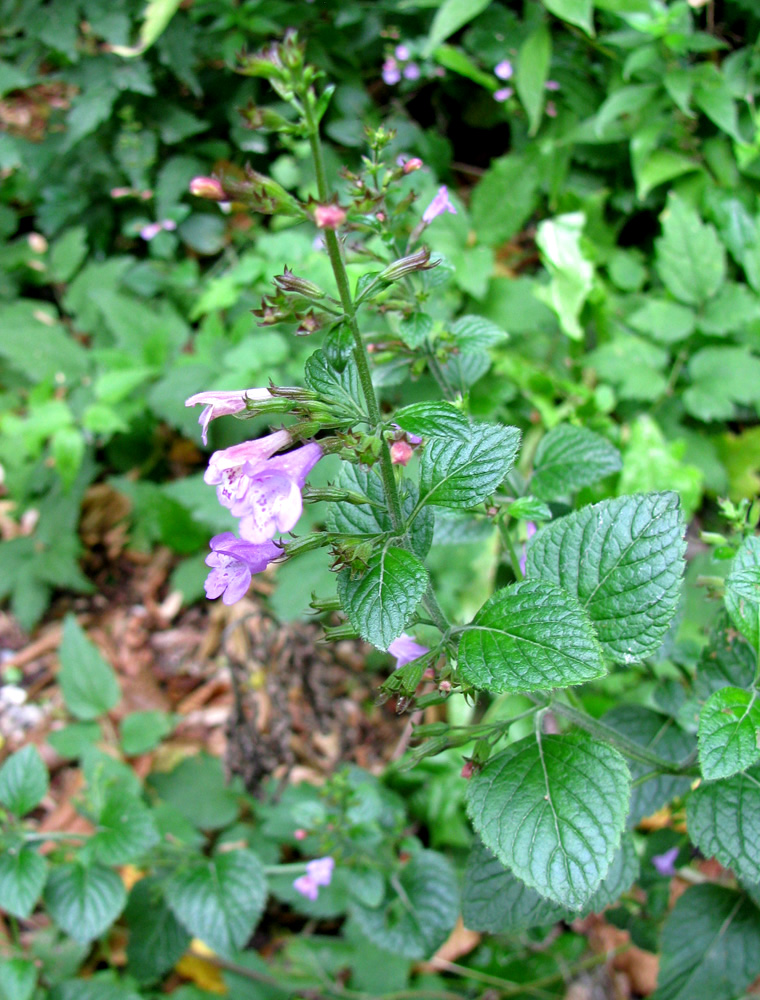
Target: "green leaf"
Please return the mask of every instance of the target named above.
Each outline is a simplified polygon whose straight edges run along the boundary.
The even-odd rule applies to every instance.
[[[702,222],[697,212],[676,194],[670,193],[667,205],[661,216],[663,235],[656,240],[656,267],[663,282],[676,299],[690,305],[701,305],[716,293],[724,281],[726,268],[725,251],[713,226]]]
[[[668,344],[677,342],[690,336],[695,330],[695,314],[691,308],[671,301],[652,298],[648,298],[642,307],[628,317],[627,323],[638,331],[649,335],[660,342]]]
[[[17,844],[6,847],[0,854],[0,907],[8,913],[20,919],[27,919],[33,911],[42,892],[47,874],[47,862],[34,848]]]
[[[175,916],[192,935],[199,938],[224,957],[229,957],[244,946],[251,935],[263,911],[267,895],[267,886],[264,870],[257,856],[248,850],[235,850],[218,854],[212,858],[200,858],[170,877],[166,885],[166,899]]]
[[[60,372],[65,376],[64,385],[69,385],[87,373],[90,361],[84,348],[74,339],[60,322],[58,312],[40,301],[20,299],[12,303],[0,305],[0,326],[3,332],[0,342],[0,357],[4,358],[11,368],[19,372],[35,383],[43,379],[54,377]]]
[[[428,59],[435,49],[443,42],[453,34],[476,17],[488,7],[490,0],[444,0],[440,4],[431,25],[429,34],[423,50],[423,56]]]
[[[98,860],[109,865],[122,865],[136,860],[159,840],[159,834],[151,812],[136,796],[121,788],[116,788],[107,795],[99,814],[96,831],[90,840],[89,844]]]
[[[31,1000],[37,983],[37,969],[33,961],[18,958],[0,960],[0,1000]]]
[[[586,507],[542,528],[532,541],[527,554],[527,574],[554,582],[576,597],[589,615],[607,655],[620,662],[629,663],[647,656],[658,648],[675,612],[680,593],[685,546],[678,494],[667,492],[617,498]]]
[[[516,876],[544,896],[571,909],[580,909],[606,876],[623,832],[630,794],[630,775],[622,756],[610,746],[589,739],[584,733],[556,736],[528,736],[487,762],[482,771],[471,779],[467,794],[468,812],[482,840]]]
[[[753,684],[757,660],[757,654],[749,643],[731,626],[727,616],[723,612],[711,631],[709,643],[702,650],[694,683],[695,695],[705,701],[715,692],[726,687],[748,688]]]
[[[80,943],[86,943],[100,936],[119,916],[126,902],[126,891],[120,878],[115,872],[97,864],[86,866],[76,862],[63,864],[53,869],[48,879],[44,897],[51,916],[58,926]]]
[[[667,351],[634,334],[614,334],[612,340],[586,355],[586,362],[595,369],[599,378],[609,380],[615,385],[618,396],[624,399],[655,401],[666,391],[667,381],[661,371],[670,359]]]
[[[234,779],[228,784],[225,778],[224,770],[221,759],[202,753],[185,759],[170,772],[152,772],[146,783],[167,803],[172,806],[198,829],[209,830],[221,829],[234,821],[239,811],[238,799],[243,790],[239,779]]]
[[[452,45],[439,45],[432,54],[433,59],[441,66],[477,83],[493,91],[496,87],[496,78],[480,69],[474,61],[461,49]]]
[[[400,890],[389,884],[382,905],[374,909],[354,903],[350,912],[363,934],[374,944],[387,952],[413,959],[428,959],[447,938],[455,924],[459,913],[459,894],[456,876],[448,860],[442,854],[424,849],[413,855],[397,875]]]
[[[629,433],[623,458],[623,468],[616,489],[618,495],[655,492],[666,489],[679,490],[685,519],[689,520],[698,508],[702,499],[704,475],[701,468],[683,461],[686,443],[683,439],[667,440],[657,423],[647,413],[642,413],[629,424]]]
[[[425,503],[448,507],[471,507],[481,502],[500,485],[514,463],[520,443],[520,431],[513,427],[505,427],[481,423],[472,423],[467,440],[441,439],[430,442],[422,452],[420,478],[420,498]]]
[[[171,733],[174,725],[172,717],[161,711],[145,711],[132,713],[124,718],[121,724],[120,741],[123,752],[130,756],[142,754],[154,749],[163,739]]]
[[[670,149],[651,149],[647,143],[638,148],[635,135],[631,144],[631,158],[636,187],[636,193],[639,200],[644,200],[652,190],[660,185],[683,175],[700,169],[700,164],[698,160]]]
[[[360,576],[353,579],[349,568],[338,574],[338,594],[342,605],[351,623],[363,638],[382,649],[387,649],[390,643],[401,635],[405,626],[415,611],[427,587],[428,575],[424,566],[414,555],[400,548],[386,546],[371,558],[367,570]]]
[[[420,312],[416,312],[404,319],[398,325],[399,334],[404,342],[408,346],[415,349],[421,346],[431,334],[433,329],[433,320],[429,315]]]
[[[139,42],[135,47],[116,45],[111,45],[111,51],[123,57],[132,57],[139,56],[155,42],[163,33],[180,5],[181,0],[149,0],[145,8],[143,19],[139,34]]]
[[[698,738],[700,766],[704,777],[709,780],[728,777],[751,766],[760,758],[760,747],[758,743],[760,732],[760,705],[756,700],[756,695],[744,690],[729,686],[721,689],[709,697],[700,713]]]
[[[760,649],[760,538],[756,536],[749,536],[742,543],[733,560],[731,571],[726,581],[725,603],[728,613],[737,629],[745,636],[756,649]]]
[[[652,995],[652,1000],[693,1000],[697,997],[713,1000],[736,1000],[760,971],[760,912],[744,895],[717,885],[698,885],[690,888],[681,896],[665,921],[661,941],[661,959],[657,990]]]
[[[727,281],[712,300],[708,302],[697,322],[700,330],[706,334],[723,337],[740,331],[747,325],[756,321],[760,315],[760,298],[746,285]]]
[[[102,737],[102,731],[100,725],[96,722],[83,722],[71,724],[50,732],[47,738],[48,743],[58,755],[64,758],[73,759],[81,757],[87,748],[98,742]]]
[[[760,360],[745,347],[705,347],[692,356],[689,365],[689,373],[693,384],[683,393],[683,402],[689,413],[705,421],[730,419],[734,414],[734,403],[749,405],[760,399]]]
[[[589,35],[593,37],[594,33],[593,22],[593,0],[542,0],[545,7],[552,13],[563,20],[581,28]]]
[[[53,243],[50,250],[49,267],[50,278],[56,282],[69,282],[85,259],[88,252],[87,232],[84,226],[78,226],[67,230]]]
[[[124,914],[129,933],[127,952],[129,970],[140,983],[154,982],[171,969],[184,953],[191,940],[190,934],[185,930],[165,903],[160,878],[148,877],[139,880],[132,888]]]
[[[58,677],[66,707],[73,715],[82,720],[90,720],[105,714],[117,704],[120,696],[120,688],[114,671],[102,656],[97,648],[87,637],[73,615],[69,614],[65,619],[62,640],[59,650],[61,668]]]
[[[552,47],[551,35],[546,25],[541,23],[522,44],[518,53],[517,67],[514,78],[517,92],[528,118],[530,135],[535,135],[540,124],[545,101],[545,86],[551,61]]]
[[[760,881],[760,767],[753,767],[748,771],[714,782],[704,782],[690,795],[687,804],[687,824],[690,837],[706,857],[716,857],[721,864],[735,871],[740,878],[753,884]]]
[[[13,813],[18,817],[24,816],[36,807],[48,791],[49,783],[47,770],[35,745],[29,744],[10,756],[0,768],[0,801]]]
[[[585,428],[562,423],[549,431],[540,441],[534,459],[534,472],[530,484],[531,490],[540,499],[551,500],[560,498],[620,470],[622,466],[619,450],[602,437]]]
[[[470,424],[460,409],[447,402],[418,402],[402,408],[394,414],[394,421],[405,431],[425,437],[466,438],[469,434]]]
[[[525,581],[497,591],[483,606],[462,633],[458,652],[460,676],[478,689],[494,692],[521,692],[575,685],[604,675],[605,671],[601,650],[588,617],[575,599],[555,585],[541,581]]]
[[[305,383],[308,388],[322,396],[340,411],[356,420],[357,416],[366,421],[366,415],[362,407],[362,396],[358,371],[354,361],[350,360],[340,372],[331,366],[321,350],[317,350],[306,361],[304,376]]]
[[[542,221],[537,228],[536,242],[542,252],[543,261],[552,278],[548,286],[541,285],[536,288],[536,295],[556,312],[563,330],[572,339],[579,340],[583,339],[583,330],[579,322],[579,317],[584,304],[593,287],[594,265],[585,255],[581,240],[586,218],[582,212],[573,212]]]
[[[538,201],[539,174],[523,155],[510,154],[493,161],[473,191],[471,206],[472,225],[478,236],[479,241],[488,246],[496,246],[507,241],[520,231],[535,209]]]
[[[465,315],[456,320],[451,327],[451,333],[460,351],[464,353],[482,350],[502,342],[508,338],[508,334],[502,328],[492,321],[476,315]]]
[[[142,1000],[141,995],[126,982],[118,979],[112,971],[97,973],[88,979],[78,978],[59,983],[50,991],[49,1000]],[[181,998],[181,991],[174,991],[180,994],[175,1000],[198,1000],[196,995],[186,998]],[[202,996],[202,1000],[207,1000],[207,996]]]

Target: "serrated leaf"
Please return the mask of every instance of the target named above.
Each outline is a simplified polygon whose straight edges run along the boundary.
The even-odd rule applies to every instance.
[[[20,958],[13,958],[9,959],[0,959],[0,1000],[31,1000],[37,983],[38,971],[33,961]]]
[[[116,788],[107,795],[99,814],[96,831],[88,842],[98,860],[108,865],[120,865],[135,861],[143,853],[158,842],[159,834],[152,813],[143,802],[122,788]]]
[[[10,756],[0,768],[0,802],[18,817],[24,816],[38,805],[48,791],[49,783],[47,770],[35,745],[29,744]]]
[[[756,649],[760,649],[760,537],[750,535],[741,545],[734,558],[731,571],[726,581],[725,602],[726,608],[735,626],[752,644]]]
[[[351,910],[352,915],[363,934],[375,945],[388,952],[413,959],[425,959],[430,957],[446,939],[453,928],[459,914],[459,894],[456,876],[448,860],[437,852],[425,850],[416,853],[397,875],[402,894],[389,884],[383,904],[375,909],[354,903]]]
[[[693,355],[689,363],[689,375],[693,383],[683,394],[684,405],[692,415],[706,421],[724,419],[729,419],[734,415],[734,403],[749,405],[760,397],[760,361],[745,347],[706,347]]]
[[[387,546],[371,558],[367,570],[360,577],[352,578],[350,569],[343,570],[338,576],[338,596],[351,623],[363,638],[382,649],[387,649],[390,643],[400,636],[419,603],[427,587],[428,575],[424,565],[412,554],[400,548]]]
[[[588,617],[575,599],[557,586],[541,581],[523,581],[496,592],[483,606],[462,633],[458,653],[458,669],[462,678],[477,688],[494,692],[521,692],[574,685],[602,676],[605,672],[601,650]]]
[[[410,433],[426,437],[466,438],[469,432],[469,422],[461,410],[449,403],[443,402],[419,402],[402,408],[395,413],[394,420],[402,429]]]
[[[464,353],[486,349],[508,338],[508,334],[502,328],[492,321],[483,317],[475,315],[465,315],[456,320],[451,328],[451,333],[459,349]]]
[[[605,878],[622,835],[629,803],[631,778],[623,758],[615,749],[576,733],[525,738],[492,759],[471,779],[467,794],[468,812],[475,828],[485,843],[519,878],[542,895],[571,909],[579,909]]]
[[[433,321],[431,317],[424,313],[414,313],[410,316],[402,320],[399,324],[399,334],[404,342],[408,346],[414,349],[420,347],[433,331]]]
[[[754,767],[746,772],[719,781],[702,783],[690,796],[687,803],[687,823],[690,837],[706,857],[716,857],[721,864],[734,870],[739,877],[751,883],[760,882],[760,767]]]
[[[617,498],[586,507],[546,526],[533,539],[527,552],[527,575],[554,582],[576,597],[589,615],[607,655],[618,661],[628,663],[644,657],[658,648],[675,612],[680,592],[685,547],[678,494],[667,492]]]
[[[662,954],[657,988],[651,1000],[694,1000],[698,997],[713,1000],[736,1000],[760,971],[760,911],[743,895],[718,885],[698,885],[690,888],[680,897],[664,924],[661,941]]]
[[[448,507],[471,507],[481,502],[498,487],[513,465],[520,445],[520,433],[517,428],[478,423],[472,423],[467,440],[442,439],[431,441],[422,452],[420,475],[420,497],[426,503]]]
[[[725,251],[713,226],[702,222],[697,212],[678,195],[671,193],[668,198],[667,206],[661,216],[663,235],[656,240],[656,268],[663,282],[676,299],[690,305],[702,305],[717,292],[724,280],[726,266]]]
[[[267,885],[264,870],[257,856],[247,849],[218,854],[210,859],[198,859],[172,876],[166,883],[165,891],[167,902],[181,924],[194,936],[199,938],[221,955],[229,957],[242,948],[252,933],[263,911],[267,895]]]
[[[73,715],[82,720],[91,720],[107,713],[119,701],[120,689],[114,671],[102,656],[97,648],[88,638],[71,613],[65,620],[59,654],[61,665],[58,678],[66,706]]]
[[[693,751],[695,744],[694,736],[680,729],[673,719],[640,705],[620,705],[604,714],[601,721],[629,739],[675,765],[682,763]],[[658,774],[633,788],[628,819],[628,827],[634,827],[645,817],[653,814],[677,796],[689,792],[690,778],[666,774]],[[651,765],[631,760],[629,765],[634,780],[652,772]]]
[[[126,902],[126,891],[120,878],[115,872],[97,864],[86,866],[76,862],[62,864],[51,871],[45,890],[44,899],[50,914],[59,927],[80,943],[86,943],[101,935],[120,914]]]
[[[153,982],[170,970],[186,950],[191,938],[165,903],[159,878],[141,878],[132,888],[124,914],[129,933],[127,948],[127,957],[130,971],[139,982]]]
[[[619,471],[623,467],[619,450],[600,436],[584,428],[562,423],[549,431],[540,441],[534,459],[534,472],[530,484],[532,492],[541,499],[548,500],[557,499]]]
[[[47,862],[35,849],[29,846],[14,844],[5,848],[0,854],[0,909],[20,919],[27,919],[33,911],[42,892],[47,874]]]
[[[724,613],[719,616],[717,623],[711,631],[709,643],[702,651],[694,684],[696,696],[702,700],[707,700],[712,693],[729,686],[743,688],[748,688],[753,684],[757,659],[757,655],[750,644],[730,626],[727,615]]]
[[[366,415],[361,404],[363,398],[359,378],[358,370],[354,361],[348,360],[341,372],[332,367],[321,350],[317,350],[306,361],[304,372],[304,380],[307,387],[320,395],[349,417],[360,418],[366,421]]]
[[[712,780],[728,777],[751,766],[760,758],[760,707],[755,694],[735,687],[724,687],[709,697],[700,713],[698,739],[700,765],[704,778]]]
[[[746,285],[733,282],[726,282],[713,299],[708,302],[698,320],[699,329],[704,333],[721,337],[739,331],[748,324],[754,322],[760,313],[760,302],[757,295]]]

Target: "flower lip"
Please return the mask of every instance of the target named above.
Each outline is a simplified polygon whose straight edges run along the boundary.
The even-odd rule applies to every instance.
[[[210,544],[212,550],[206,558],[206,564],[211,568],[204,585],[206,595],[210,600],[221,596],[224,604],[229,605],[236,603],[247,593],[253,575],[265,570],[270,563],[282,555],[282,549],[271,540],[257,546],[238,538],[230,531],[212,537]]]
[[[232,415],[247,409],[249,400],[260,401],[272,398],[272,394],[267,388],[252,388],[241,390],[219,391],[207,391],[194,394],[185,401],[185,406],[204,405],[198,421],[202,430],[202,441],[205,446],[208,442],[208,428],[211,420],[226,415]]]
[[[429,648],[419,643],[411,636],[406,633],[402,633],[399,637],[391,642],[388,647],[388,651],[392,656],[396,657],[396,664],[395,669],[398,669],[429,652]]]
[[[450,200],[447,186],[443,185],[439,189],[435,196],[423,213],[422,220],[425,224],[429,224],[437,217],[445,212],[453,214],[457,214],[457,210]]]

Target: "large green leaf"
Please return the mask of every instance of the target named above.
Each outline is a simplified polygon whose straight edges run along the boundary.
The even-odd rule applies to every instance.
[[[185,951],[191,939],[189,933],[185,930],[165,903],[159,878],[149,877],[139,880],[132,888],[124,915],[129,931],[127,954],[130,971],[139,982],[153,982],[172,968]]]
[[[35,808],[48,791],[49,784],[47,770],[36,747],[31,743],[10,756],[0,768],[0,802],[18,817],[22,817]]]
[[[87,637],[73,615],[68,615],[64,623],[62,642],[59,649],[61,667],[58,677],[64,700],[69,711],[79,719],[89,720],[105,714],[118,703],[120,693],[119,684],[112,668],[104,659],[97,648]]]
[[[398,874],[398,888],[389,884],[383,903],[376,909],[354,903],[352,915],[362,932],[375,945],[391,953],[413,959],[428,959],[446,939],[453,928],[459,914],[459,894],[456,876],[448,860],[441,854],[428,850],[417,852]]]
[[[125,789],[117,787],[108,793],[99,814],[96,831],[90,841],[90,846],[94,851],[97,858],[105,864],[120,865],[137,860],[141,854],[157,843],[159,839],[159,833],[152,814],[142,801]]]
[[[699,885],[690,888],[680,897],[664,924],[661,942],[662,955],[657,988],[651,1000],[695,1000],[702,997],[711,1000],[736,1000],[760,971],[760,913],[746,896],[718,885]]]
[[[630,794],[630,775],[622,756],[610,746],[592,740],[583,734],[526,737],[489,761],[480,773],[471,779],[468,789],[468,813],[486,846],[523,881],[544,896],[571,909],[580,909],[606,876],[623,832]]]
[[[212,858],[199,858],[175,874],[167,881],[165,890],[167,902],[181,924],[193,935],[199,938],[223,956],[229,957],[242,948],[252,933],[263,911],[267,895],[267,886],[264,870],[257,856],[250,851],[243,849],[218,854]]]
[[[520,444],[520,431],[516,428],[473,422],[466,440],[459,438],[442,438],[431,441],[422,452],[420,477],[420,497],[426,503],[448,507],[471,507],[481,502],[498,487],[513,465]]]
[[[364,639],[385,650],[392,641],[400,636],[419,603],[427,587],[428,575],[424,566],[417,557],[405,550],[391,546],[386,546],[371,558],[367,570],[360,576],[352,577],[350,569],[343,570],[338,576],[338,594],[342,605],[351,623]]]
[[[533,495],[546,500],[557,499],[621,470],[622,464],[619,450],[600,436],[585,428],[562,423],[552,429],[541,439],[534,458],[534,473],[530,484]]]
[[[47,874],[47,862],[33,847],[20,844],[7,845],[0,855],[0,908],[10,914],[21,919],[29,918],[42,892]]]
[[[551,35],[546,24],[540,24],[531,33],[522,44],[518,53],[517,67],[514,79],[517,93],[527,114],[530,134],[534,136],[540,124],[545,101],[545,86],[551,61],[552,47]]]
[[[721,689],[710,696],[701,710],[699,722],[699,756],[702,773],[706,779],[713,780],[728,777],[751,766],[760,756],[758,741],[760,734],[760,706],[755,693],[729,686]]]
[[[479,240],[492,247],[507,241],[520,231],[535,209],[538,199],[539,172],[522,155],[510,154],[493,161],[473,191],[471,206],[472,223]]]
[[[752,644],[756,649],[760,649],[760,538],[756,536],[748,536],[741,545],[733,561],[731,572],[726,581],[725,606],[735,626]]]
[[[477,16],[489,6],[490,0],[444,0],[438,5],[438,9],[431,25],[429,35],[423,51],[424,57],[429,57],[439,44],[445,40]]]
[[[593,0],[543,0],[544,6],[555,15],[565,21],[578,26],[590,35],[594,36],[593,19]]]
[[[34,963],[30,960],[19,958],[0,959],[0,1000],[31,1000],[37,983],[38,971]]]
[[[735,404],[751,405],[760,399],[760,360],[751,353],[747,347],[722,346],[702,348],[691,357],[688,370],[692,383],[683,394],[684,405],[690,414],[705,421],[730,419],[734,413]]]
[[[678,195],[670,193],[666,208],[661,215],[663,234],[656,242],[656,267],[663,282],[676,299],[690,305],[702,305],[717,292],[724,280],[726,266],[725,251],[713,226],[702,222],[697,212]]]
[[[73,938],[81,943],[86,943],[101,935],[120,914],[126,902],[126,891],[121,879],[115,872],[97,864],[86,866],[76,862],[62,864],[51,871],[45,890],[45,902],[54,921]]]
[[[425,437],[466,438],[469,432],[469,422],[461,410],[449,402],[426,402],[413,403],[397,411],[394,416],[395,422],[405,431]]]
[[[524,581],[498,591],[485,603],[462,634],[458,652],[459,672],[463,680],[479,689],[495,692],[529,691],[574,685],[602,676],[605,672],[601,649],[587,615],[573,597],[555,585],[541,581]]]
[[[658,648],[675,612],[680,592],[685,547],[679,497],[676,493],[666,492],[616,498],[586,507],[546,526],[536,535],[528,549],[526,574],[555,582],[576,597],[589,615],[607,655],[620,662],[629,663],[648,655]]]
[[[691,839],[707,857],[715,856],[725,867],[733,869],[741,879],[751,883],[760,883],[760,767],[753,767],[749,771],[719,781],[702,783],[690,796],[687,803],[687,823]]]

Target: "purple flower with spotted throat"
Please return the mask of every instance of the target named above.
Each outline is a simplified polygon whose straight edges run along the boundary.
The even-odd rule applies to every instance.
[[[204,445],[208,443],[208,428],[211,420],[226,415],[232,415],[248,409],[248,401],[262,401],[272,398],[270,391],[264,388],[252,388],[243,390],[221,391],[209,391],[197,393],[185,400],[185,406],[204,405],[198,421],[202,429],[202,440]]]
[[[239,539],[230,531],[212,537],[210,544],[212,550],[205,560],[211,570],[204,584],[206,595],[210,600],[222,596],[223,604],[232,605],[245,596],[249,588],[252,576],[266,569],[270,562],[282,555],[282,549],[273,542],[269,540],[261,544],[255,544]]]
[[[328,856],[307,862],[306,869],[306,874],[294,880],[293,886],[300,894],[313,901],[318,898],[319,888],[330,884],[335,863],[333,857]]]
[[[392,656],[396,657],[396,664],[395,669],[398,669],[429,652],[428,648],[419,643],[411,636],[406,633],[402,633],[399,637],[391,642],[388,647],[388,651]]]
[[[427,224],[431,223],[434,219],[445,212],[453,214],[457,214],[457,210],[450,201],[447,187],[444,185],[439,188],[437,193],[431,202],[425,210],[422,217],[422,221]]]

